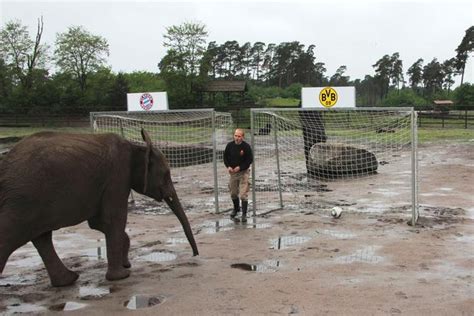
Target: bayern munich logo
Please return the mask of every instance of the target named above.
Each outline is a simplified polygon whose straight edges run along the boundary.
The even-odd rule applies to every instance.
[[[148,93],[145,93],[141,95],[140,100],[140,107],[147,111],[151,109],[153,107],[154,101],[152,95]]]

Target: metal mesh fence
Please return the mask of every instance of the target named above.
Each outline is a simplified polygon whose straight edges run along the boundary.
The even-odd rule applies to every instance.
[[[232,119],[230,114],[215,111],[211,109],[203,109],[201,110],[184,110],[141,112],[92,112],[90,118],[94,132],[101,133],[111,132],[116,133],[135,143],[144,144],[140,132],[143,127],[149,133],[154,145],[161,150],[166,157],[170,165],[173,182],[184,207],[189,210],[198,205],[207,207],[211,209],[219,210],[218,192],[227,190],[226,176],[221,174],[224,168],[220,168],[223,152],[227,143],[232,136]],[[148,203],[154,211],[160,210],[161,206],[149,201],[145,197],[138,203]],[[163,212],[167,212],[168,208],[163,205]]]
[[[352,109],[345,108],[335,109],[300,109],[252,109],[251,120],[253,133],[251,143],[254,150],[255,159],[252,172],[252,185],[254,209],[260,213],[285,206],[285,209],[298,208],[320,208],[337,205],[360,211],[382,211],[397,207],[412,210],[412,220],[417,220],[416,113],[410,108],[382,109],[378,108]]]

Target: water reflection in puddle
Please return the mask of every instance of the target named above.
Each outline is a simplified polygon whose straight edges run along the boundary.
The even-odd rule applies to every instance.
[[[49,310],[54,311],[72,311],[76,310],[81,309],[87,306],[87,304],[74,302],[69,301],[69,302],[59,304],[55,305],[49,307]]]
[[[162,262],[175,260],[177,257],[177,255],[173,253],[160,251],[156,251],[158,252],[154,252],[138,257],[139,260],[141,260],[153,262]]]
[[[344,232],[332,230],[322,230],[321,233],[334,237],[338,239],[350,239],[355,237],[355,234],[348,232]]]
[[[107,254],[106,247],[104,246],[98,246],[100,247],[86,249],[85,253],[87,257],[98,260],[107,259]]]
[[[22,285],[35,284],[36,282],[36,277],[35,275],[21,274],[20,275],[16,274],[15,275],[11,275],[5,276],[6,275],[0,276],[0,286],[18,285]]]
[[[272,227],[271,223],[266,223],[264,222],[260,223],[257,218],[249,218],[247,222],[243,223],[239,221],[235,221],[230,219],[221,219],[214,221],[205,221],[201,226],[200,232],[208,234],[214,234],[219,232],[232,230],[235,229],[263,229]]]
[[[111,293],[111,288],[101,287],[81,286],[79,290],[79,295],[81,300],[94,300],[99,299]]]
[[[180,244],[187,244],[188,242],[186,238],[183,238],[174,237],[167,239],[166,244],[172,246],[176,246]]]
[[[240,270],[251,271],[260,272],[264,273],[271,272],[276,272],[281,265],[279,260],[266,260],[261,263],[257,264],[240,263],[232,264],[231,263],[231,268],[242,269]]]
[[[3,314],[1,315],[11,315],[15,314],[30,313],[34,314],[35,313],[40,313],[46,311],[46,308],[42,306],[28,303],[20,302],[22,303],[17,303],[7,306],[7,311]]]
[[[142,295],[135,295],[129,300],[124,303],[124,306],[132,310],[151,307],[159,304],[163,302],[163,299],[158,297],[154,297]]]
[[[352,254],[347,256],[343,256],[336,258],[336,262],[343,263],[352,263],[356,262],[371,263],[379,263],[385,260],[384,259],[384,258],[380,256],[375,255],[377,247],[371,246],[369,246],[362,249],[357,250],[356,252]]]
[[[19,259],[10,261],[9,264],[13,265],[17,267],[21,267],[25,268],[25,267],[29,268],[34,267],[38,265],[42,264],[42,260],[40,256],[36,254],[34,255],[31,256],[33,257]]]
[[[272,245],[271,249],[284,249],[288,248],[292,246],[302,244],[312,239],[308,236],[304,236],[290,235],[288,236],[280,236],[279,238],[271,240],[271,245]]]

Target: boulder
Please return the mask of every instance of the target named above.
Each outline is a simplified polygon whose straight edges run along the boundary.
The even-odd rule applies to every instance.
[[[335,177],[347,177],[366,174],[372,174],[376,172],[378,166],[378,162],[374,154],[367,150],[343,144],[331,143],[333,144],[323,143],[313,144],[310,151],[308,166],[308,172],[311,176],[332,178]]]

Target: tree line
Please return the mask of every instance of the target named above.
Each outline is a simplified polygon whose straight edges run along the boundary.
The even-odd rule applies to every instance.
[[[301,86],[356,86],[358,106],[417,106],[430,104],[433,99],[451,99],[462,105],[474,105],[474,85],[463,82],[466,63],[474,49],[474,26],[467,29],[459,46],[453,50],[453,57],[441,62],[435,58],[427,63],[420,58],[404,72],[403,63],[398,52],[383,56],[373,64],[375,74],[353,80],[345,74],[347,67],[342,64],[333,75],[327,73],[324,62],[317,60],[316,45],[305,46],[297,41],[276,44],[260,42],[240,44],[236,41],[227,41],[221,44],[212,41],[207,43],[208,33],[204,24],[188,22],[168,27],[163,37],[166,54],[157,64],[157,72],[114,73],[106,63],[110,52],[107,40],[101,36],[92,34],[82,26],[69,26],[64,33],[58,33],[53,47],[42,41],[44,22],[41,16],[37,22],[36,34],[32,37],[25,26],[19,21],[8,21],[0,30],[0,113],[21,113],[33,115],[47,113],[77,113],[86,114],[92,111],[126,110],[126,94],[131,92],[154,91],[167,91],[170,108],[189,108],[228,105],[229,100],[220,95],[211,105],[201,92],[204,86],[211,80],[246,80],[249,88],[245,102],[255,106],[264,105],[266,99],[277,97],[300,99]],[[461,76],[461,86],[452,90],[455,76]]]

